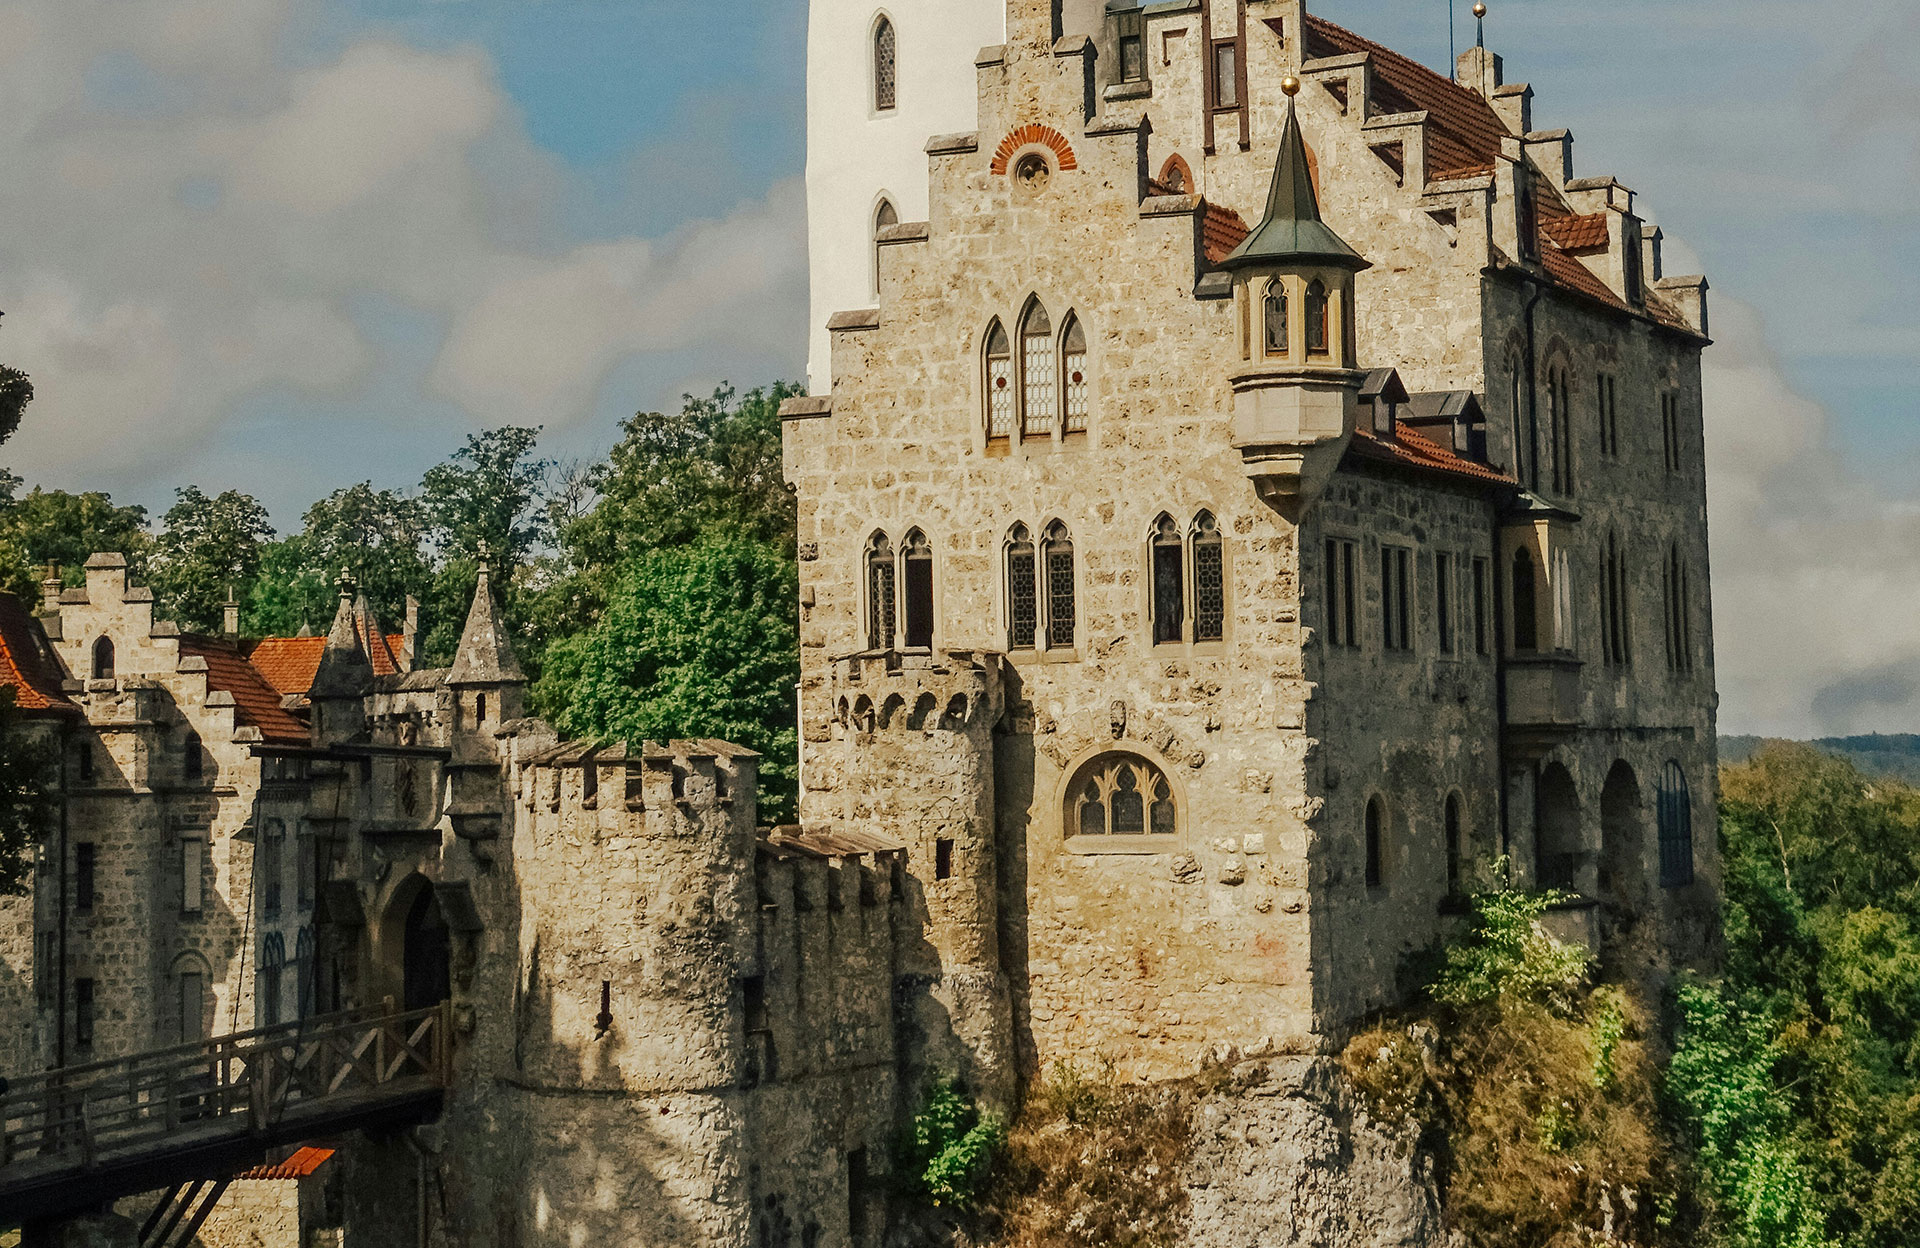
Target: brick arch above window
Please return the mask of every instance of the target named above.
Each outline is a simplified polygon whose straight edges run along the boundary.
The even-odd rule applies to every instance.
[[[1167,193],[1189,195],[1198,193],[1194,176],[1190,167],[1181,155],[1174,153],[1164,163],[1156,181]]]
[[[1011,166],[1013,156],[1024,148],[1042,146],[1052,150],[1059,171],[1072,171],[1078,169],[1077,159],[1067,139],[1058,131],[1046,125],[1027,124],[1015,128],[999,144],[990,166],[990,172],[996,175],[1005,175]]]

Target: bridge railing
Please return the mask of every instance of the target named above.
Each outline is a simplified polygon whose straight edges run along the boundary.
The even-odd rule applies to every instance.
[[[450,1007],[444,1002],[432,1008],[389,1014],[361,1010],[328,1015],[82,1066],[68,1067],[15,1081],[0,1099],[0,1169],[30,1159],[60,1158],[69,1164],[91,1165],[103,1150],[135,1146],[215,1123],[256,1132],[279,1120],[292,1107],[377,1092],[403,1081],[448,1085],[451,1067]]]

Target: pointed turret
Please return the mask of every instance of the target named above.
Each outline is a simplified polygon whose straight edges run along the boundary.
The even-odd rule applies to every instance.
[[[313,729],[316,741],[324,743],[354,738],[360,734],[365,720],[364,698],[373,691],[374,675],[368,656],[362,645],[355,615],[351,578],[344,570],[338,580],[340,593],[335,617],[308,693],[313,709]]]
[[[514,654],[506,629],[497,612],[490,590],[490,568],[484,557],[479,566],[478,581],[474,598],[447,682],[452,685],[524,683],[525,678]]]
[[[1365,376],[1356,367],[1354,275],[1371,266],[1322,220],[1313,175],[1295,103],[1300,81],[1290,75],[1282,84],[1289,101],[1264,218],[1222,265],[1232,274],[1236,303],[1235,324],[1242,364],[1230,377],[1235,393],[1231,444],[1242,453],[1244,470],[1263,500],[1295,523],[1316,499],[1338,465],[1353,432],[1358,390]]]

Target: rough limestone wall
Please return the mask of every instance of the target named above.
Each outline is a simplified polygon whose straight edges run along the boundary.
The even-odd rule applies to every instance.
[[[300,1179],[246,1180],[229,1186],[215,1210],[192,1241],[191,1248],[306,1248],[301,1235]]]
[[[35,1033],[36,1003],[33,974],[34,946],[33,901],[30,897],[0,897],[0,1076],[18,1077],[43,1068]]]
[[[1487,499],[1475,493],[1349,467],[1336,477],[1309,517],[1311,581],[1323,585],[1327,538],[1355,543],[1360,647],[1356,649],[1315,644],[1311,652],[1318,686],[1308,716],[1317,743],[1307,775],[1319,810],[1313,821],[1314,947],[1318,1013],[1324,1030],[1335,1036],[1361,1014],[1396,1000],[1410,985],[1400,982],[1407,957],[1437,940],[1448,923],[1445,803],[1451,793],[1461,800],[1462,874],[1499,851],[1499,771],[1495,658],[1475,650],[1471,575],[1475,558],[1492,562],[1492,515]],[[1411,651],[1384,649],[1380,568],[1382,547],[1410,550]],[[1384,801],[1384,872],[1378,888],[1366,880],[1365,824],[1367,803],[1376,796]],[[1436,554],[1451,555],[1454,650],[1440,652]],[[1309,610],[1317,638],[1324,639],[1325,593],[1317,592]]]
[[[1193,1113],[1193,1150],[1184,1177],[1190,1198],[1190,1215],[1182,1243],[1193,1248],[1270,1248],[1274,1245],[1317,1245],[1323,1248],[1439,1248],[1454,1242],[1445,1228],[1430,1165],[1403,1135],[1386,1133],[1368,1120],[1332,1059],[1284,1058],[1238,1065],[1225,1089],[1202,1100]]]

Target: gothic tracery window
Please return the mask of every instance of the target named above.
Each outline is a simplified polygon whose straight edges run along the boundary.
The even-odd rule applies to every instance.
[[[1329,313],[1329,298],[1325,284],[1317,279],[1307,287],[1305,299],[1306,333],[1306,347],[1309,354],[1324,355],[1330,351]]]
[[[1271,357],[1285,356],[1290,350],[1288,295],[1281,279],[1275,278],[1269,282],[1263,304],[1263,314],[1262,318],[1265,354]]]
[[[1677,887],[1692,883],[1694,874],[1694,862],[1691,799],[1684,771],[1676,761],[1669,761],[1663,770],[1657,797],[1657,818],[1660,879],[1662,887]]]
[[[1080,770],[1069,790],[1067,835],[1081,837],[1176,837],[1178,825],[1177,811],[1168,778],[1153,763],[1135,755],[1116,753],[1098,757]]]
[[[873,650],[890,649],[894,643],[896,571],[892,544],[884,533],[876,533],[870,540],[867,550],[868,606],[868,647]]]
[[[1210,512],[1203,511],[1196,517],[1191,538],[1193,573],[1193,641],[1198,642],[1215,642],[1224,639],[1224,554],[1223,541],[1214,517]]]
[[[1009,534],[1005,557],[1009,619],[1009,645],[1012,650],[1030,650],[1036,646],[1038,619],[1037,567],[1035,547],[1028,529],[1022,524],[1016,524]]]
[[[1051,436],[1054,427],[1056,382],[1052,325],[1044,306],[1036,299],[1029,306],[1021,322],[1021,403],[1020,422],[1023,437]]]
[[[898,57],[897,36],[894,25],[888,17],[882,15],[876,24],[873,39],[874,108],[878,111],[891,111],[897,106]]]
[[[903,543],[902,558],[904,577],[904,645],[910,649],[930,649],[933,641],[934,619],[933,556],[931,544],[923,532],[917,528],[908,534]]]
[[[1066,328],[1062,336],[1061,357],[1064,392],[1063,432],[1067,434],[1085,433],[1087,429],[1088,413],[1087,344],[1084,328],[1077,315],[1069,314]]]
[[[1048,647],[1054,649],[1071,649],[1075,642],[1076,604],[1074,554],[1071,534],[1064,524],[1056,521],[1048,528],[1043,552],[1045,565]]]
[[[987,429],[989,439],[1009,439],[1014,428],[1015,397],[1013,389],[1011,347],[1008,335],[1002,323],[996,318],[989,327],[985,345]]]
[[[256,992],[258,999],[258,1014],[261,1027],[273,1027],[282,1020],[282,980],[286,957],[284,938],[276,932],[268,935],[265,939],[256,980]]]
[[[1151,540],[1151,604],[1153,641],[1156,645],[1182,642],[1184,638],[1185,609],[1184,592],[1185,571],[1183,541],[1178,525],[1170,516],[1163,513],[1156,522]]]

